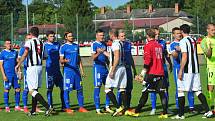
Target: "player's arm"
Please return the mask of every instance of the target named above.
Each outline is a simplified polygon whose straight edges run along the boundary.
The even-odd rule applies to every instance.
[[[211,58],[212,54],[212,48],[209,48],[206,55],[208,58]]]
[[[178,58],[179,53],[177,52],[180,52],[180,47],[178,46],[174,46],[171,42],[170,47],[170,52],[173,58],[176,58],[174,59]]]
[[[15,68],[16,72],[18,72],[20,68],[21,65],[27,57],[29,52],[29,48],[25,48],[25,50],[23,54],[17,64]]]
[[[59,51],[60,59],[61,60],[59,60],[62,65],[64,65],[64,64],[69,62],[69,59],[66,59],[64,53],[65,53],[64,49],[65,50],[64,46],[61,46]]]
[[[92,57],[93,61],[101,54],[103,54],[108,57],[109,57],[109,53],[105,50],[101,48],[97,48],[95,53],[95,51],[92,51]]]
[[[92,57],[93,61],[96,60],[97,57],[102,53],[103,53],[103,50],[101,48],[97,48],[96,51],[92,51]]]
[[[167,51],[167,50],[164,51],[165,57],[165,58],[167,61],[169,65],[169,71],[172,72],[172,63],[169,55]]]
[[[182,57],[180,65],[180,69],[178,75],[178,79],[181,80],[182,80],[182,76],[184,69],[185,66],[187,62],[187,50],[188,52],[186,42],[182,41],[180,41],[180,45],[182,54]]]
[[[79,66],[82,77],[85,77],[85,75],[83,67],[83,63],[82,63],[80,55],[78,56],[79,60]]]
[[[150,63],[152,62],[152,58],[151,54],[150,49],[147,45],[145,45],[144,50],[144,65],[142,70],[140,74],[135,77],[135,80],[141,83],[145,84],[145,83],[144,79],[147,71],[148,71]]]
[[[206,51],[206,56],[209,58],[211,58],[212,55],[212,51],[210,39],[207,43],[207,47],[208,49]]]
[[[97,48],[95,44],[93,43],[91,46],[91,51],[92,55],[91,56],[93,60],[94,62],[98,56],[102,53],[103,53],[103,50],[101,48]]]
[[[187,52],[182,52],[182,57],[180,65],[180,69],[178,75],[178,79],[182,80],[182,76],[185,65],[187,61]]]
[[[4,69],[3,64],[3,60],[0,60],[0,67],[2,75],[4,81],[7,81],[7,79]]]
[[[173,58],[178,58],[178,52],[174,51],[172,52],[171,53],[171,54]]]
[[[202,44],[200,44],[203,51],[206,56],[206,57],[211,58],[212,54],[211,42],[209,41],[206,40],[208,39],[204,38],[201,43]]]
[[[18,69],[17,75],[19,80],[22,80],[22,76],[21,65]],[[17,57],[17,61],[16,59],[17,63],[20,61],[20,57]]]
[[[110,55],[110,53],[106,51],[104,51],[103,54],[107,57],[111,56]]]
[[[132,58],[132,54],[130,55],[131,57],[131,65],[133,70],[134,78],[137,74],[136,69],[133,57]]]
[[[114,76],[115,70],[119,62],[119,59],[120,53],[119,49],[115,50],[114,51],[114,57],[113,66],[112,66],[109,74],[110,78],[113,78]]]
[[[69,61],[69,60],[64,58],[64,56],[60,56],[60,63],[63,64],[70,62]]]

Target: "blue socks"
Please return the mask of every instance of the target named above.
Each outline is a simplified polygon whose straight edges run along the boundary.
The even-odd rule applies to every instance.
[[[28,97],[28,91],[27,90],[23,90],[23,93],[22,98],[24,107],[28,106],[27,105]]]
[[[127,106],[130,107],[131,97],[131,89],[130,91],[126,91],[127,101],[128,105],[127,103]],[[122,99],[121,94],[118,90],[117,95],[117,100],[119,105],[122,105]],[[156,108],[156,103],[155,106]]]
[[[121,94],[118,90],[117,95],[117,99],[118,105],[122,105],[122,101]]]
[[[20,100],[20,92],[16,92],[15,90],[15,106],[19,106]]]
[[[109,107],[110,103],[110,99],[108,95],[105,93],[106,94],[106,98],[105,107]]]
[[[9,98],[9,92],[4,92],[4,99],[5,107],[9,107],[9,102],[8,104]]]
[[[156,92],[152,92],[151,91],[150,96],[151,101],[152,109],[156,109],[156,98],[157,100]]]
[[[78,102],[80,107],[83,107],[84,99],[83,94],[83,90],[81,89],[82,90],[77,90],[77,96]],[[70,91],[65,90],[64,92],[64,96],[65,108],[68,108],[66,109],[70,108],[69,94]]]
[[[52,91],[48,89],[47,93],[47,97],[49,106],[51,106],[52,108],[53,104],[52,93]]]
[[[100,87],[95,87],[94,90],[94,102],[96,109],[100,109]]]
[[[94,87],[94,102],[96,109],[100,109],[100,87]],[[110,99],[108,95],[106,93],[106,98],[105,107],[109,107],[110,103]]]
[[[191,91],[189,91],[187,96],[189,104],[189,108],[191,109],[194,108],[194,93]]]
[[[83,107],[84,100],[83,93],[83,89],[79,89],[81,90],[77,90],[77,96],[78,102],[80,107]]]
[[[68,108],[66,109],[70,108],[69,94],[69,91],[64,91],[64,96],[65,108]]]

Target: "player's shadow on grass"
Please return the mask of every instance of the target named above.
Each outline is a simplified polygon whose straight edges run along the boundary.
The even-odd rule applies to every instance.
[[[89,103],[84,103],[84,108],[85,108],[90,111],[93,110],[95,110],[95,107],[93,102],[87,102]],[[56,103],[58,104],[53,104],[53,106],[56,110],[57,111],[61,111],[61,107],[62,109],[61,104],[62,103]],[[73,104],[75,105],[70,105],[71,109],[76,110],[80,109],[79,108],[79,105],[77,104]]]
[[[199,115],[200,115],[204,116],[202,115],[206,112],[205,111],[202,105],[200,104],[196,104],[195,106],[194,104],[194,108],[196,112],[197,113],[189,113],[189,107],[187,105],[185,108],[185,113],[188,113],[191,114],[187,116],[187,118],[192,117]]]
[[[151,116],[151,114],[150,116],[148,112],[152,110],[151,104],[149,101],[148,104],[145,105],[140,112],[140,113],[144,113],[144,117]],[[161,104],[157,104],[156,106],[156,110],[159,110],[160,111],[161,110],[162,111],[162,105]],[[176,105],[173,103],[167,105],[169,106],[167,107],[171,107]],[[157,116],[157,114],[160,115],[158,114],[162,113],[157,111],[156,114]],[[136,107],[131,107],[134,109],[138,106],[134,106]]]
[[[188,113],[189,115],[186,116],[187,118],[192,117],[199,115],[203,115],[204,113],[204,109],[201,104],[196,104],[194,107],[195,111],[197,112],[195,113],[191,113],[189,109],[189,106],[185,106],[184,113]],[[142,109],[140,113],[143,113],[144,115],[144,117],[152,116],[148,114],[147,115],[146,112],[149,113],[147,112],[151,111],[152,107],[151,109],[151,104],[146,104],[148,105],[145,105]],[[178,112],[178,110],[176,108],[172,109],[171,107],[171,111],[173,112],[173,114],[169,114],[170,117],[177,114]],[[156,110],[158,110],[162,111],[162,104],[161,106],[160,104],[156,106]],[[169,104],[168,107],[176,106],[175,105],[174,103],[173,103],[171,104]],[[159,115],[160,113],[161,112],[156,112],[156,115]],[[132,107],[135,108],[137,107]]]

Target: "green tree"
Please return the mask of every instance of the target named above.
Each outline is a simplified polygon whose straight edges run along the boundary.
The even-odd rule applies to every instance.
[[[48,2],[46,2],[43,0],[33,0],[31,4],[29,6],[29,23],[32,24],[33,24],[33,14],[34,12],[34,16],[35,24],[54,24],[56,20],[55,15],[56,14],[57,14],[58,9],[55,5]]]
[[[14,27],[13,31],[15,34],[16,30],[17,26],[18,26],[17,24],[20,17],[20,14],[24,7],[21,0],[0,0],[0,39],[11,38],[10,34],[11,30],[11,13],[13,13],[13,27]]]
[[[91,6],[92,3],[87,0],[65,0],[63,5],[62,10],[64,20],[63,22],[65,26],[65,30],[73,31],[73,33],[77,33],[76,32],[76,27],[77,23],[76,16],[78,17],[79,33],[80,36],[79,37],[80,40],[83,41],[89,38],[89,37],[92,32],[94,34],[93,24],[92,20],[94,15]],[[75,35],[77,34],[73,34]],[[90,34],[87,34],[88,33]]]
[[[118,7],[117,9],[125,9],[128,4],[130,4],[133,10],[134,9],[147,9],[149,4],[150,4],[154,5],[152,6],[156,8],[161,8],[174,7],[175,3],[179,3],[179,4],[182,8],[184,5],[185,0],[133,0],[129,2],[124,5]]]
[[[133,31],[133,25],[131,23],[130,24],[128,20],[124,22],[124,28],[126,35],[126,37],[130,39],[132,42],[133,40],[133,34],[132,29]],[[135,29],[135,28],[134,27],[134,29]]]
[[[193,33],[197,33],[199,32],[201,34],[205,34],[206,32],[206,27],[208,23],[213,22],[214,22],[213,19],[215,15],[215,10],[214,12],[215,5],[215,1],[213,0],[187,0],[185,3],[185,10],[192,15],[193,15],[193,25],[192,27]],[[198,16],[198,21],[197,19]]]

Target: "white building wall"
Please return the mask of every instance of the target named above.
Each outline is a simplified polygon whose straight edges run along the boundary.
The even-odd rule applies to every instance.
[[[178,18],[176,19],[175,19],[171,21],[170,21],[167,23],[161,25],[158,27],[162,27],[165,31],[170,32],[171,32],[171,30],[175,27],[179,27],[183,24],[193,25],[192,24],[192,23],[179,18]]]

